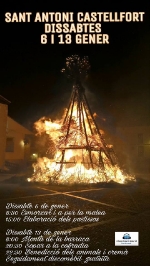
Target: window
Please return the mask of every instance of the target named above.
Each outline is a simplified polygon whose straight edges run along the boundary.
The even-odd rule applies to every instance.
[[[14,138],[7,138],[6,141],[6,152],[14,152]]]
[[[144,155],[144,146],[138,146],[138,155],[139,157],[143,157]]]
[[[143,144],[143,134],[139,133],[141,134],[138,134],[138,144]]]

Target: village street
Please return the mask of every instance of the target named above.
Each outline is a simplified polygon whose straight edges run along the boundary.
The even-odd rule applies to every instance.
[[[31,183],[27,182],[25,176],[14,176],[3,178],[0,184],[1,232],[1,245],[0,249],[1,265],[12,265],[11,261],[6,262],[6,253],[8,249],[6,249],[6,244],[12,244],[11,240],[5,243],[6,235],[6,231],[10,229],[18,231],[30,230],[35,231],[39,231],[40,237],[44,237],[44,233],[48,230],[52,233],[57,231],[62,232],[69,232],[66,238],[73,237],[88,239],[89,250],[97,250],[106,251],[109,256],[109,261],[102,261],[88,262],[88,265],[117,265],[142,265],[149,266],[149,242],[150,192],[150,183],[148,180],[138,179],[136,182],[124,185],[109,183],[107,184],[63,186],[57,185],[46,185],[39,183]],[[139,246],[115,246],[115,232],[139,232]],[[51,215],[38,215],[36,205],[40,211],[52,210]],[[49,262],[28,262],[31,265],[49,265]],[[21,221],[15,222],[6,218],[21,217]],[[84,255],[78,264],[85,264],[85,257],[94,257]],[[62,264],[75,265],[76,262],[61,262]],[[48,221],[44,220],[39,220],[39,217],[48,218],[52,219]],[[59,261],[53,261],[51,265],[60,265]],[[17,262],[16,265],[26,265],[27,262]],[[123,255],[119,254],[114,251],[120,251],[128,253]],[[18,215],[12,215],[11,211],[18,211]],[[39,244],[40,240],[35,242],[29,241],[33,244]],[[72,243],[71,239],[64,243]],[[44,206],[49,206],[49,208],[44,209]],[[35,211],[33,214],[29,211]],[[33,248],[30,250],[38,250]],[[31,203],[32,208],[29,207]],[[14,236],[12,233],[10,237]],[[42,204],[43,208],[40,208]],[[13,203],[14,205],[8,204]]]

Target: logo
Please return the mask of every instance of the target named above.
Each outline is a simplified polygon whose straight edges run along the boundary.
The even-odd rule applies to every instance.
[[[139,246],[139,232],[115,232],[115,246]]]
[[[131,238],[130,234],[126,233],[125,233],[122,238],[125,239],[131,239]]]

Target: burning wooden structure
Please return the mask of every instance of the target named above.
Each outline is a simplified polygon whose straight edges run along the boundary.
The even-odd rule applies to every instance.
[[[73,86],[73,90],[70,102],[63,122],[62,127],[64,134],[60,141],[58,149],[62,151],[62,155],[61,160],[56,163],[61,164],[60,170],[62,170],[64,164],[71,164],[73,168],[77,163],[81,164],[87,169],[96,169],[100,172],[105,172],[105,166],[106,162],[111,166],[109,167],[116,165],[116,157],[112,148],[112,147],[107,146],[99,130],[94,117],[92,113],[85,94],[84,89],[81,84],[78,83]],[[67,155],[65,158],[66,151],[72,151],[73,149],[76,156],[72,156],[72,160],[67,161]]]
[[[112,180],[120,183],[124,183],[126,179],[130,179],[130,177],[124,175],[118,165],[116,157],[114,152],[112,146],[107,145],[101,133],[95,120],[95,115],[93,115],[87,100],[81,81],[87,74],[90,67],[87,56],[81,59],[78,55],[66,58],[66,68],[62,70],[69,77],[73,79],[73,89],[69,105],[63,117],[59,122],[58,120],[53,122],[44,118],[41,119],[34,124],[39,134],[45,132],[49,135],[54,144],[55,150],[55,154],[53,159],[43,158],[39,158],[36,164],[34,164],[34,175],[29,181],[33,180],[38,181],[64,183],[87,183],[108,182]]]

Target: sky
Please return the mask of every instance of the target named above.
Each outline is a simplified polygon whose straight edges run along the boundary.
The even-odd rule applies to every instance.
[[[148,1],[141,1],[139,5],[137,2],[132,1],[132,5],[125,4],[120,6],[111,4],[114,1],[101,1],[99,5],[86,5],[83,10],[77,3],[75,8],[66,4],[62,7],[56,3],[55,8],[52,4],[47,5],[36,0],[36,5],[32,6],[27,0],[25,5],[14,1],[10,5],[8,1],[2,8],[0,18],[2,27],[1,30],[2,37],[1,60],[0,94],[11,102],[9,106],[9,115],[14,119],[23,125],[31,129],[34,122],[43,116],[47,116],[53,119],[58,118],[62,115],[63,109],[67,107],[72,88],[72,83],[64,77],[60,70],[65,66],[65,58],[76,53],[81,57],[88,56],[91,65],[91,69],[88,77],[84,83],[88,100],[93,112],[97,112],[99,123],[112,126],[119,125],[150,125],[150,85],[149,81],[150,61],[150,53],[149,49],[150,45]],[[40,44],[40,35],[43,34],[44,23],[5,23],[5,12],[31,12],[34,14],[38,12],[78,12],[145,12],[144,21],[137,23],[102,23],[102,33],[109,34],[110,42],[109,44],[56,44]]]

